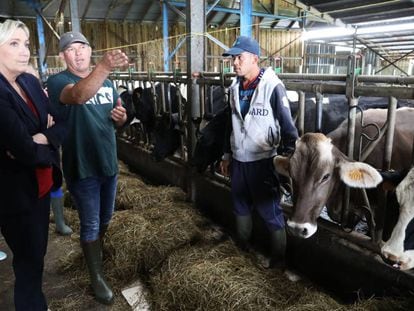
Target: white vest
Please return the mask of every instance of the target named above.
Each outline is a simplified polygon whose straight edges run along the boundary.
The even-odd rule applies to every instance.
[[[243,120],[240,110],[239,99],[239,82],[236,77],[230,87],[230,104],[232,111],[232,131],[230,140],[233,158],[239,161],[244,162],[255,161],[275,156],[277,147],[280,141],[280,128],[279,123],[275,117],[270,103],[270,99],[275,87],[279,84],[282,84],[281,80],[277,77],[272,68],[267,68],[264,73],[252,96],[248,113]]]

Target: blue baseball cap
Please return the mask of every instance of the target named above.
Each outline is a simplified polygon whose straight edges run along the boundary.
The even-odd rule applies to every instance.
[[[243,52],[247,52],[260,56],[260,47],[257,41],[249,37],[245,36],[239,36],[233,44],[233,46],[228,50],[221,55],[224,56],[230,56],[239,55]]]

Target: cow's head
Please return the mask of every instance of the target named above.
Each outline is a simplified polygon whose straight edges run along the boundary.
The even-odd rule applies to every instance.
[[[331,143],[331,139],[320,133],[307,133],[297,140],[294,153],[289,157],[276,156],[274,160],[274,164],[278,173],[290,177],[292,181],[293,191],[293,210],[290,218],[287,223],[289,231],[293,234],[303,238],[307,238],[313,235],[317,229],[317,219],[333,191],[338,188],[341,181],[350,187],[361,188],[371,188],[376,186],[382,179],[379,173],[374,168],[367,164],[360,162],[351,161],[337,148]]]

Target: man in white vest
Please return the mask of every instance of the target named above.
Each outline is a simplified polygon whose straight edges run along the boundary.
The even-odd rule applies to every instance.
[[[273,157],[279,152],[288,153],[293,151],[298,133],[291,116],[290,109],[285,87],[272,68],[259,68],[260,48],[258,42],[250,37],[241,36],[236,39],[233,45],[223,56],[231,56],[236,76],[230,88],[231,121],[228,126],[224,154],[221,164],[222,174],[231,176],[231,189],[234,213],[236,218],[237,240],[241,249],[248,249],[252,230],[252,212],[255,208],[264,221],[270,233],[271,255],[265,266],[285,268],[286,237],[284,216],[280,205],[279,180],[273,165]]]

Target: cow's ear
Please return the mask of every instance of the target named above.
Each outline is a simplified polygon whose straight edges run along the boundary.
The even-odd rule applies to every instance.
[[[289,158],[284,156],[276,156],[275,158],[274,156],[273,162],[276,172],[287,177],[290,177],[289,170]]]
[[[341,161],[339,165],[340,169],[340,177],[343,182],[347,185],[351,187],[358,188],[373,188],[377,186],[382,180],[381,176],[377,170],[371,166],[365,163],[361,162]]]

